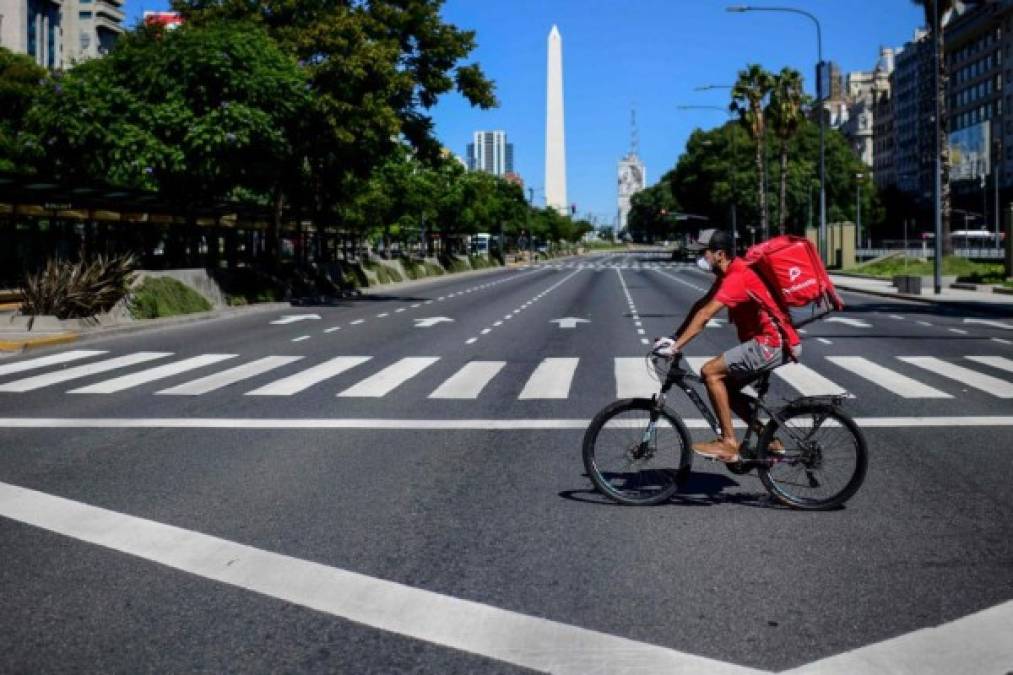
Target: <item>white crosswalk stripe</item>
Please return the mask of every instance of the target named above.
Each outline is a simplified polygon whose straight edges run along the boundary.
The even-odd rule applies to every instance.
[[[227,370],[156,392],[161,395],[187,395],[191,396],[204,394],[259,375],[277,368],[302,359],[300,356],[268,356]]]
[[[840,356],[828,356],[827,360],[839,366],[892,393],[907,399],[940,399],[953,398],[950,394],[925,384],[895,371],[882,366],[862,357]]]
[[[6,375],[44,367],[52,365],[56,365],[108,353],[103,350],[72,350],[69,351],[0,366],[0,375]]]
[[[800,363],[789,363],[774,369],[774,375],[786,382],[793,387],[803,395],[808,396],[846,394],[850,397],[854,397],[847,393],[844,388],[818,373],[807,366]]]
[[[502,369],[506,365],[506,361],[472,361],[467,364],[430,394],[428,398],[437,399],[476,399],[485,387]]]
[[[371,359],[371,356],[343,356],[333,358],[325,362],[287,377],[277,380],[245,394],[249,396],[291,396],[325,380],[334,377]]]
[[[911,357],[903,356],[898,358],[903,361],[948,378],[956,380],[966,385],[1003,399],[1013,398],[1013,383],[1008,382],[979,372],[974,370],[953,364],[934,357]]]
[[[546,358],[541,361],[526,383],[518,398],[523,399],[564,399],[568,397],[571,383],[579,362],[579,358]]]
[[[121,391],[154,381],[167,378],[185,372],[217,363],[229,359],[236,358],[236,354],[204,354],[198,356],[144,370],[138,372],[107,380],[91,385],[71,390],[67,393],[76,394],[108,394]]]
[[[660,389],[660,384],[657,378],[653,376],[648,369],[649,365],[643,357],[633,358],[615,358],[615,375],[617,395],[618,399],[649,397]]]
[[[56,384],[97,374],[124,367],[171,356],[171,352],[136,352],[136,353],[79,366],[22,379],[0,385],[0,392],[25,392]]]
[[[998,369],[1004,370],[1008,372],[1013,372],[1013,360],[999,356],[967,356],[966,358],[973,361]]]
[[[439,360],[439,357],[406,357],[338,394],[339,397],[365,397],[378,398],[384,396],[400,385],[421,372]]]

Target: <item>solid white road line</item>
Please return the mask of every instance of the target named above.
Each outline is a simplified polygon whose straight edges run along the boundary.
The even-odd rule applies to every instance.
[[[903,361],[915,365],[942,376],[956,380],[966,385],[980,390],[1003,399],[1013,398],[1013,383],[1008,382],[970,369],[955,365],[934,357],[897,357]]]
[[[127,429],[152,428],[262,430],[366,429],[379,431],[392,430],[482,430],[488,431],[539,430],[586,430],[591,419],[535,419],[531,418],[509,419],[402,419],[380,418],[289,418],[285,419],[257,418],[0,418],[0,430],[7,428],[28,429]],[[977,427],[1013,427],[1013,416],[945,416],[941,417],[875,417],[855,418],[856,423],[863,428]],[[688,418],[683,420],[689,429],[706,429],[710,427],[703,418]],[[740,429],[745,425],[736,419],[734,425]]]
[[[919,630],[875,644],[817,661],[785,672],[780,675],[823,675],[837,673],[1007,673],[1013,660],[1013,642],[1008,637],[1013,634],[1013,602],[1006,602],[942,625]]]
[[[189,371],[236,357],[236,354],[205,354],[190,358],[104,381],[88,386],[68,391],[72,394],[110,394]]]
[[[227,370],[194,380],[157,392],[160,395],[201,395],[256,376],[274,369],[302,359],[300,356],[268,356]]]
[[[966,356],[967,359],[998,369],[1004,370],[1008,372],[1013,372],[1013,360],[999,356]]]
[[[352,322],[351,320],[350,325],[358,325],[364,323],[364,319],[358,319],[353,321]]]
[[[336,376],[371,359],[371,356],[341,356],[332,359],[287,377],[277,380],[245,394],[249,396],[288,396],[293,395],[325,380]]]
[[[804,396],[811,396],[831,394],[847,394],[850,399],[855,397],[847,393],[844,388],[801,363],[789,363],[775,369],[773,373],[792,386]]]
[[[439,357],[406,357],[367,378],[338,394],[339,397],[369,397],[376,398],[383,397],[400,385],[421,372],[439,360]]]
[[[303,335],[305,336],[300,336],[292,339],[291,341],[294,342],[299,342],[304,341],[310,339],[310,335]]]
[[[428,398],[437,399],[475,399],[489,382],[495,377],[506,364],[506,361],[472,361],[467,364],[430,394]]]
[[[545,358],[538,366],[527,381],[518,398],[523,399],[564,399],[568,397],[571,383],[576,369],[579,362],[579,358]]]
[[[653,376],[649,370],[649,365],[643,357],[636,357],[632,358],[615,358],[614,363],[617,398],[649,397],[660,389],[660,384],[657,378]]]
[[[171,352],[147,352],[143,351],[127,355],[93,363],[17,380],[0,385],[0,392],[22,392],[29,391],[75,379],[86,377],[116,369],[171,356]]]
[[[581,674],[592,672],[754,673],[758,671],[645,643],[456,598],[305,560],[0,482],[0,516],[207,579],[352,621],[366,626],[540,671]]]
[[[892,393],[907,399],[940,399],[953,398],[950,394],[929,386],[895,371],[889,369],[862,357],[846,357],[828,356],[827,360],[883,388]]]
[[[107,353],[105,350],[73,350],[47,356],[30,359],[0,366],[0,375],[6,375],[82,359]]]

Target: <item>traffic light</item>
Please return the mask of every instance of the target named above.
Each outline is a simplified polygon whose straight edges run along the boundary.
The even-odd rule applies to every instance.
[[[571,216],[575,216],[577,206],[575,205],[577,204],[571,204],[570,209],[571,212]]]

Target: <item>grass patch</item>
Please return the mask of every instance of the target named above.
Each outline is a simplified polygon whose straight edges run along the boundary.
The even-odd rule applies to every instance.
[[[896,275],[928,276],[934,274],[933,261],[901,256],[897,256],[888,259],[856,266],[844,271],[873,277],[890,279]],[[959,281],[973,283],[1005,283],[1004,267],[1002,263],[978,262],[955,256],[947,256],[943,258],[942,275],[956,275]]]
[[[211,304],[202,296],[192,289],[175,279],[167,277],[147,277],[132,294],[129,304],[130,314],[137,319],[149,319],[212,310]]]

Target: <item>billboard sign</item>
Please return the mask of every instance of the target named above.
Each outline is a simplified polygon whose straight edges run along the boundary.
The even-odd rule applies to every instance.
[[[143,14],[143,20],[146,25],[160,26],[167,29],[172,29],[177,27],[183,23],[183,19],[178,12],[164,11],[145,11]]]
[[[951,164],[950,177],[950,182],[985,178],[990,170],[989,162],[990,134],[990,121],[984,121],[949,134],[949,140]]]

